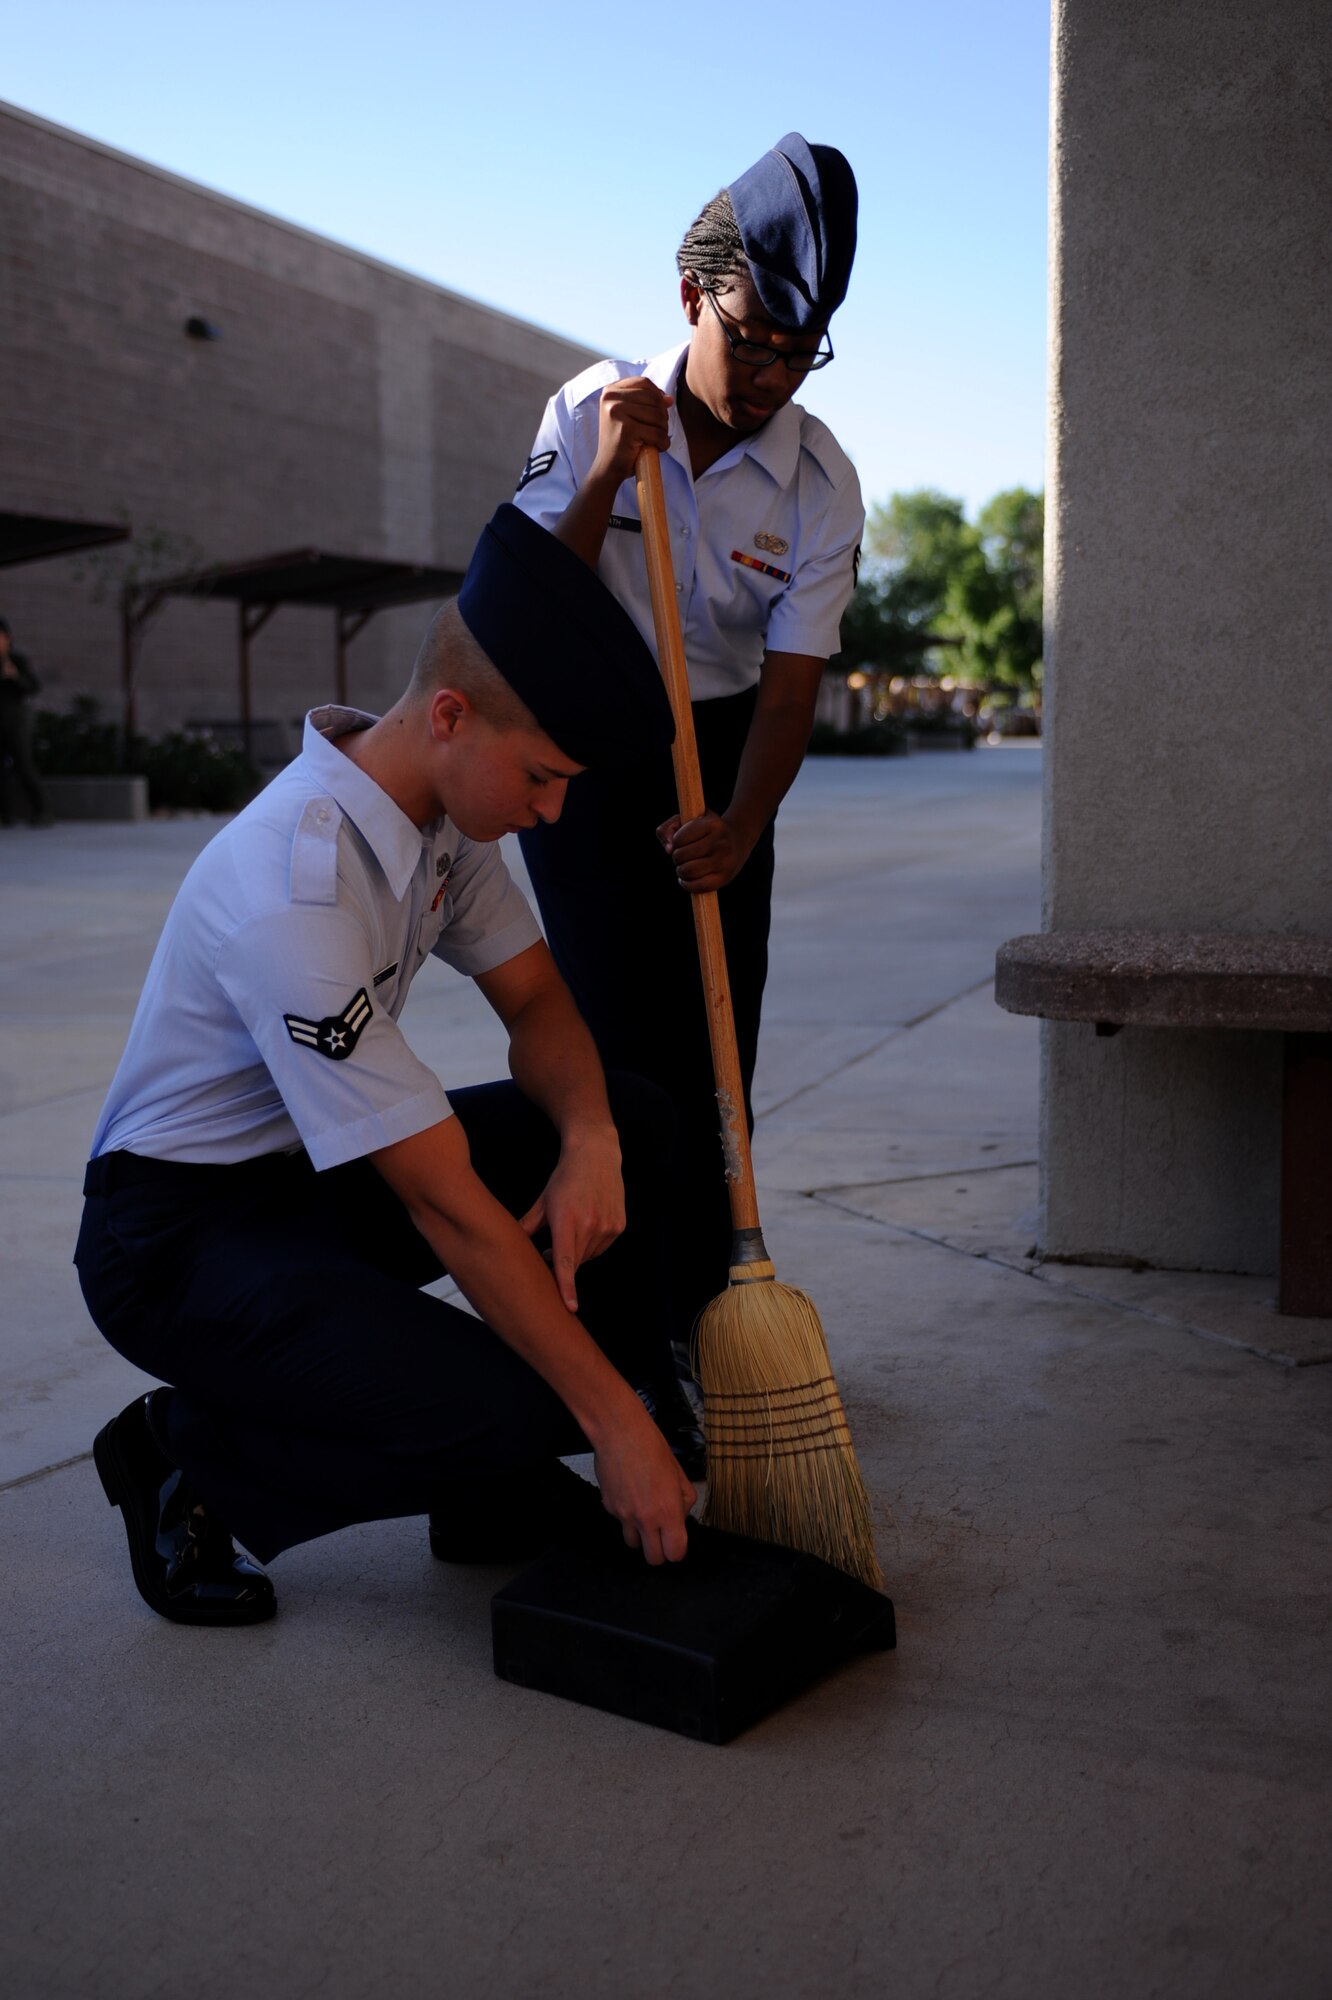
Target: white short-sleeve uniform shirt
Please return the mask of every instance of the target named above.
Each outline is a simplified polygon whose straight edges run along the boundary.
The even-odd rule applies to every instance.
[[[736,694],[757,682],[765,650],[827,658],[838,650],[840,620],[854,585],[865,514],[855,469],[825,424],[790,402],[752,436],[742,440],[695,482],[676,408],[670,410],[670,446],[661,463],[691,692],[696,700]],[[673,397],[688,342],[643,364],[609,359],[595,364],[565,385],[549,402],[515,497],[516,504],[548,529],[557,522],[591,467],[597,448],[600,393],[610,382],[643,375]],[[656,652],[635,484],[632,478],[621,485],[597,570]]]
[[[190,869],[168,917],[92,1144],[93,1157],[119,1149],[157,1158],[224,1165],[303,1145],[317,1169],[326,1169],[414,1135],[451,1114],[438,1077],[412,1053],[397,1023],[412,979],[431,953],[470,977],[492,970],[531,946],[541,931],[494,844],[469,841],[446,817],[420,830],[375,782],[327,739],[367,726],[375,719],[356,710],[328,706],[307,716],[302,754],[209,844]]]

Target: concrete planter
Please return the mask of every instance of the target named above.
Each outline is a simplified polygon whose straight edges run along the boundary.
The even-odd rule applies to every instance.
[[[42,782],[49,812],[58,820],[119,821],[142,821],[149,816],[148,780],[144,775],[120,775],[65,777],[43,777]]]

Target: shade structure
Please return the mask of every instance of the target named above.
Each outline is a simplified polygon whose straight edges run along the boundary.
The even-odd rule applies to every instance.
[[[215,565],[156,583],[148,588],[156,598],[171,595],[230,600],[261,606],[300,605],[328,607],[342,612],[370,614],[383,608],[450,595],[461,585],[462,571],[400,560],[346,556],[307,547],[231,563]]]
[[[122,541],[129,537],[131,530],[125,524],[92,522],[13,511],[0,511],[0,568],[56,557]]]
[[[239,606],[239,706],[243,738],[248,754],[252,735],[251,640],[281,606],[329,608],[335,613],[335,694],[339,703],[347,700],[346,650],[350,642],[377,611],[454,595],[462,582],[461,570],[394,559],[352,556],[306,547],[198,569],[146,585],[133,592],[124,610],[122,660],[127,738],[134,728],[133,667],[138,637],[153,612],[170,596],[233,601]]]

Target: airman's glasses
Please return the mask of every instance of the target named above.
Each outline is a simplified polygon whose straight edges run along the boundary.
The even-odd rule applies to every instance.
[[[781,360],[792,374],[802,375],[824,367],[835,358],[832,344],[826,333],[820,346],[814,351],[779,348],[745,339],[732,331],[729,316],[723,313],[711,292],[700,286],[700,290],[711,306],[718,319],[734,360],[752,369],[763,369]]]

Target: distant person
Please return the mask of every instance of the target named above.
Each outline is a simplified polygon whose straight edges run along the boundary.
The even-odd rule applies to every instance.
[[[41,686],[26,655],[12,647],[9,621],[0,617],[0,780],[4,787],[0,803],[0,824],[11,825],[9,782],[5,767],[9,766],[14,783],[27,797],[29,822],[36,827],[51,824],[44,793],[32,759],[29,701]]]
[[[688,339],[646,362],[602,360],[566,384],[546,407],[515,501],[592,565],[655,648],[634,470],[642,446],[659,449],[707,812],[682,826],[666,752],[581,780],[560,823],[523,833],[522,848],[556,959],[608,1063],[647,1075],[668,1091],[682,1123],[674,1276],[686,1325],[727,1283],[730,1229],[706,1020],[687,893],[719,890],[748,1114],[767,964],[776,813],[805,756],[825,660],[838,650],[840,621],[854,584],[865,515],[855,469],[827,427],[791,399],[833,355],[828,323],[847,292],[856,245],[858,189],[843,154],[790,132],[702,209],[675,253]]]

